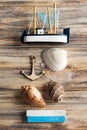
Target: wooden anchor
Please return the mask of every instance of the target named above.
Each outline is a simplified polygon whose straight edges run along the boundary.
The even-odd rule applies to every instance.
[[[35,80],[39,78],[44,74],[45,74],[45,71],[42,71],[40,75],[36,75],[35,72],[35,58],[36,60],[35,56],[31,56],[30,59],[31,57],[31,62],[32,66],[31,64],[32,70],[31,75],[27,75],[24,71],[23,69],[21,72],[26,78],[27,78],[31,80]]]

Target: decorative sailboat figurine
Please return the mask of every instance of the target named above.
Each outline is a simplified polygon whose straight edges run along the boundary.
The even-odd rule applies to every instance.
[[[30,33],[29,29],[24,31],[21,37],[22,44],[23,43],[29,43],[27,44],[34,43],[69,43],[70,29],[71,28],[64,28],[63,30],[63,34],[57,34],[57,25],[59,22],[58,23],[59,17],[59,11],[56,7],[56,2],[54,5],[54,12],[52,13],[51,14],[48,7],[48,11],[47,13],[43,13],[41,14],[36,12],[36,6],[34,6],[34,16],[33,29],[31,29],[32,31],[32,33]],[[44,24],[47,24],[48,22],[49,26],[49,31],[47,31],[47,29],[43,27],[39,28],[37,28],[37,21],[36,23],[37,19],[37,16],[40,17],[42,22],[44,21]],[[53,29],[52,28],[52,24],[54,24]],[[44,17],[41,15],[44,14]],[[53,16],[50,15],[54,14],[53,15]],[[46,18],[47,20],[47,21],[45,20]]]

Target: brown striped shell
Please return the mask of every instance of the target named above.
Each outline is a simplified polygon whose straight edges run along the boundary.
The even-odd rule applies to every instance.
[[[51,81],[47,83],[46,84],[46,89],[48,93],[49,96],[53,101],[58,102],[62,100],[64,96],[64,87],[60,84],[57,82]]]
[[[43,98],[38,89],[32,86],[28,85],[24,86],[22,86],[22,90],[23,94],[24,97],[26,102],[29,104],[30,104],[30,102],[34,104],[39,107],[41,107],[41,108],[46,106],[46,104]]]

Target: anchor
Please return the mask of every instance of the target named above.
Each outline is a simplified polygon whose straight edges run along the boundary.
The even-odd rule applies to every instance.
[[[36,60],[35,56],[31,56],[30,59],[31,57],[31,64],[32,70],[31,75],[27,75],[24,71],[23,69],[21,72],[26,78],[27,78],[33,81],[34,80],[38,79],[39,78],[44,74],[45,74],[45,71],[42,71],[40,75],[36,75],[35,72],[35,58]]]

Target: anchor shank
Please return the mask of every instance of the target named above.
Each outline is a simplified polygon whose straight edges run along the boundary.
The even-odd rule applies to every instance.
[[[30,73],[34,74],[35,72],[34,65],[35,67],[35,57],[33,56],[31,56],[31,60],[32,64],[30,65],[32,65],[31,69],[32,67],[32,72]]]
[[[35,73],[34,66],[34,59],[32,62],[32,74]]]

